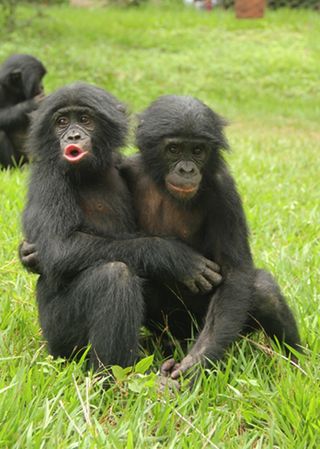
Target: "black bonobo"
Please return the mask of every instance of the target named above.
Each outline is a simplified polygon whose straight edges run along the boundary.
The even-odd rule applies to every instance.
[[[32,155],[32,169],[27,203],[23,216],[23,225],[26,238],[37,248],[39,256],[38,268],[41,273],[37,285],[37,299],[41,326],[51,354],[68,358],[79,353],[87,344],[91,343],[90,362],[95,369],[111,364],[130,365],[137,358],[139,329],[144,319],[144,278],[156,279],[161,283],[165,281],[178,281],[195,291],[207,292],[222,281],[217,265],[196,252],[177,239],[173,238],[147,237],[137,232],[130,193],[115,164],[120,156],[116,151],[124,144],[128,125],[124,107],[115,97],[101,89],[84,83],[78,83],[63,88],[46,98],[36,112],[31,129],[28,147]]]
[[[6,60],[0,67],[0,167],[5,168],[21,165],[27,161],[28,157],[25,151],[25,145],[30,121],[29,114],[36,109],[44,97],[42,80],[46,72],[44,65],[37,59],[33,56],[22,54],[15,54]]]
[[[223,130],[225,124],[224,120],[203,103],[191,96],[162,96],[141,114],[136,136],[137,145],[141,153],[124,162],[123,172],[134,195],[134,206],[137,214],[139,229],[150,234],[177,236],[208,259],[216,261],[220,265],[223,282],[213,293],[195,295],[155,281],[152,294],[146,302],[147,325],[157,331],[152,323],[161,323],[175,336],[181,339],[190,339],[193,319],[200,325],[200,332],[191,350],[179,364],[172,358],[163,364],[162,373],[175,379],[195,364],[220,359],[229,345],[240,335],[257,328],[263,328],[268,335],[298,350],[300,341],[295,320],[276,282],[269,273],[254,267],[248,240],[248,230],[242,204],[233,179],[221,152],[229,148]]]

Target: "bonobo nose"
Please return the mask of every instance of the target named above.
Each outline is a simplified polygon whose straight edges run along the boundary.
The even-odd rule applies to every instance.
[[[81,139],[81,134],[78,132],[76,131],[71,133],[67,136],[67,139],[70,141],[76,141]]]
[[[195,173],[195,171],[194,164],[190,162],[185,162],[184,164],[180,164],[179,169],[179,173],[182,175],[187,175],[185,174],[191,175]]]

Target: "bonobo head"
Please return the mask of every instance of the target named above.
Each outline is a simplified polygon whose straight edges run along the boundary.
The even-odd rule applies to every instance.
[[[166,190],[171,195],[178,200],[187,201],[195,197],[208,180],[218,168],[221,160],[220,149],[227,149],[228,145],[223,132],[225,121],[202,102],[192,97],[170,95],[161,97],[154,102],[141,114],[136,136],[137,143],[148,171],[156,183]]]
[[[31,55],[23,54],[14,54],[3,63],[0,69],[0,82],[14,99],[18,102],[31,99],[40,94],[43,93],[43,88],[42,79],[46,73],[46,69],[40,61]]]
[[[112,152],[124,144],[128,126],[128,122],[124,106],[113,96],[100,88],[84,83],[77,83],[62,88],[46,98],[37,111],[32,125],[29,142],[30,151],[38,162],[44,161],[46,163],[51,161],[66,170],[77,171],[81,170],[98,171],[102,170],[111,164]]]

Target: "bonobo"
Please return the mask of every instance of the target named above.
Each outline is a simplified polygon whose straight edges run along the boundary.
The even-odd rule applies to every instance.
[[[204,256],[220,265],[223,283],[212,293],[193,295],[184,289],[177,288],[170,282],[165,283],[154,282],[152,292],[146,303],[146,315],[147,325],[156,331],[159,323],[165,325],[173,335],[181,339],[190,339],[193,319],[200,325],[200,332],[191,350],[179,364],[172,358],[163,364],[162,374],[176,378],[198,362],[214,361],[220,359],[229,345],[240,335],[257,328],[263,328],[268,335],[298,350],[300,341],[295,320],[276,282],[268,272],[255,269],[248,241],[248,229],[240,197],[222,154],[229,147],[223,132],[225,121],[203,103],[191,96],[162,96],[141,114],[136,136],[137,144],[141,154],[132,158],[123,165],[123,170],[134,196],[134,206],[137,214],[139,230],[155,235],[169,235],[178,237]],[[184,261],[178,258],[177,266]]]
[[[217,265],[196,252],[177,239],[171,238],[149,237],[137,233],[132,206],[132,199],[126,184],[116,168],[117,151],[124,143],[127,132],[127,118],[122,104],[113,96],[99,88],[83,83],[77,83],[63,88],[46,98],[39,107],[32,124],[28,146],[33,160],[27,204],[23,216],[23,225],[26,238],[36,246],[39,254],[39,269],[41,273],[37,285],[37,299],[41,326],[51,354],[55,356],[69,357],[81,351],[87,344],[91,344],[90,361],[95,370],[104,365],[117,364],[124,366],[133,363],[137,355],[139,330],[144,318],[144,277],[155,279],[161,283],[165,281],[177,281],[196,292],[207,292],[221,281]]]
[[[0,166],[6,168],[21,165],[27,161],[28,157],[25,151],[25,143],[29,126],[29,114],[38,107],[44,96],[42,79],[46,73],[45,67],[39,60],[32,56],[24,54],[15,54],[6,60],[0,68]]]

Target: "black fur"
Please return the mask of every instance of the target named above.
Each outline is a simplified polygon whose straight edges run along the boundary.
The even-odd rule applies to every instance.
[[[114,164],[118,157],[117,151],[124,143],[127,131],[127,118],[119,101],[101,89],[83,83],[79,83],[61,89],[44,100],[36,113],[32,127],[28,146],[33,160],[28,199],[23,218],[25,236],[38,250],[40,276],[37,287],[37,296],[41,326],[51,354],[58,356],[69,357],[89,343],[93,346],[90,355],[93,367],[117,363],[124,366],[133,362],[137,353],[139,329],[144,317],[143,282],[141,277],[148,276],[162,282],[166,279],[189,283],[190,279],[201,280],[202,272],[210,262],[177,240],[137,235],[131,197],[126,184]],[[87,156],[77,164],[70,164],[63,156],[65,152],[60,143],[70,139],[79,143],[82,130],[86,132],[80,120],[76,123],[71,122],[60,138],[58,128],[62,115],[73,117],[83,112],[95,126],[90,136],[91,142]]]
[[[125,164],[123,171],[133,191],[139,224],[144,232],[178,236],[207,258],[217,262],[221,267],[223,282],[213,293],[192,295],[185,290],[168,282],[169,288],[157,282],[153,283],[152,294],[147,302],[147,324],[155,329],[160,321],[174,335],[182,339],[191,338],[192,313],[201,329],[192,349],[179,365],[171,360],[165,364],[162,372],[175,378],[196,363],[220,359],[229,345],[240,335],[255,328],[263,328],[268,335],[298,350],[300,342],[296,323],[276,282],[269,273],[255,268],[248,241],[248,229],[241,200],[222,153],[228,146],[223,130],[225,122],[205,104],[191,97],[177,96],[164,96],[157,100],[141,114],[136,136],[141,156],[135,157]],[[166,187],[165,176],[174,168],[167,156],[164,140],[177,138],[188,145],[188,140],[197,139],[204,140],[207,146],[207,160],[200,168],[202,179],[196,195],[189,199],[174,198]],[[177,268],[182,261],[178,257],[176,261]],[[167,219],[170,214],[174,217],[171,221]],[[154,214],[155,219],[150,218],[150,214]],[[181,231],[186,227],[186,235]],[[190,159],[188,167],[194,162]],[[197,162],[193,165],[197,171]]]
[[[31,55],[17,54],[7,59],[0,67],[0,166],[7,168],[22,164],[28,160],[24,150],[24,145],[27,135],[29,124],[29,114],[38,107],[38,101],[34,98],[42,92],[42,86],[41,81],[45,74],[46,70],[42,63]]]

